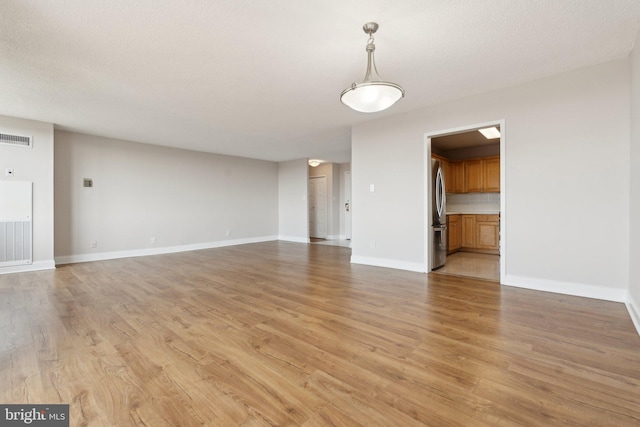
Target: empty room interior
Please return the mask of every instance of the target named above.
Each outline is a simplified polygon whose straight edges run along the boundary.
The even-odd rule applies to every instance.
[[[39,424],[44,418],[72,426],[355,426],[640,425],[640,2],[633,0],[437,2],[433,1],[267,2],[142,0],[137,2],[8,0],[0,3],[0,388],[0,425]]]

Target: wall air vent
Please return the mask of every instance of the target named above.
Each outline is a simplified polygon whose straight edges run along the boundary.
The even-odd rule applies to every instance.
[[[13,135],[12,134],[0,133],[0,144],[25,147],[32,147],[32,138],[27,136]]]

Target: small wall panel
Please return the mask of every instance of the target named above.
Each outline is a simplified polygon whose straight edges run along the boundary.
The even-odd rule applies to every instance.
[[[0,268],[10,266],[32,263],[32,182],[0,181]]]

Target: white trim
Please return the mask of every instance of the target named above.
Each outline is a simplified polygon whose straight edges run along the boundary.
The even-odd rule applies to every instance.
[[[358,256],[351,256],[350,262],[353,264],[361,264],[365,265],[389,268],[410,271],[424,273],[426,272],[424,264],[420,263],[416,263],[394,260],[382,258],[378,258]]]
[[[279,235],[277,239],[277,240],[284,241],[300,243],[310,243],[310,238],[306,237],[286,236]]]
[[[524,288],[539,291],[549,292],[590,298],[618,302],[625,302],[627,295],[626,289],[614,289],[607,287],[570,282],[565,282],[553,280],[525,277],[520,276],[508,275],[503,278],[502,284],[508,286]]]
[[[24,265],[28,265],[32,264],[32,263],[31,259],[21,259],[23,260],[9,261],[1,261],[0,264],[0,269],[4,269],[4,268],[17,266]]]
[[[48,260],[46,261],[38,261],[28,264],[0,268],[0,274],[20,273],[25,272],[45,270],[56,269],[56,264],[54,260]]]
[[[625,302],[628,311],[632,321],[639,335],[640,335],[640,304],[636,301],[634,299],[630,292],[627,295],[627,299]]]
[[[506,223],[507,213],[506,204],[507,184],[506,173],[507,169],[506,164],[507,155],[506,150],[506,128],[505,119],[499,120],[501,137],[500,135],[500,227],[499,231],[500,233],[499,243],[500,259],[500,282],[503,284],[507,275],[506,272],[507,253],[506,236]]]
[[[344,172],[344,186],[343,190],[344,198],[342,201],[344,204],[341,203],[340,209],[344,208],[346,203],[349,203],[349,211],[343,210],[344,225],[344,235],[339,238],[344,239],[351,239],[352,235],[352,226],[353,218],[351,214],[353,194],[352,193],[352,183],[351,170]],[[347,225],[347,215],[350,218]],[[346,185],[348,180],[348,186]],[[347,199],[347,195],[349,196]]]
[[[341,234],[337,235],[327,235],[326,239],[329,240],[335,240],[346,239],[345,235],[340,235]]]
[[[426,134],[424,136],[423,152],[424,156],[423,163],[425,166],[423,176],[423,194],[424,198],[423,233],[424,254],[425,256],[424,267],[426,271],[431,271],[433,264],[431,249],[433,246],[433,237],[431,232],[432,200],[432,166],[431,137],[436,135]]]
[[[262,237],[228,240],[176,246],[166,247],[150,248],[122,251],[106,252],[55,257],[55,264],[63,264],[96,261],[123,258],[165,254],[215,248],[245,244],[278,240],[278,236],[264,236]]]

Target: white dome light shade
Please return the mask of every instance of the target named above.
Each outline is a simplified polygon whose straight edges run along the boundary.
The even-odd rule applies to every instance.
[[[379,112],[388,108],[394,104],[404,96],[404,91],[400,86],[393,83],[377,81],[352,85],[341,93],[341,102],[354,110],[365,113]]]

